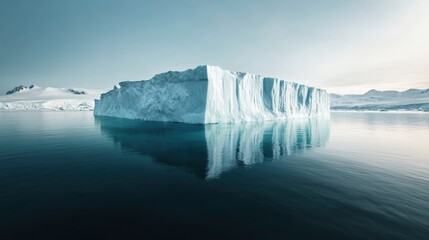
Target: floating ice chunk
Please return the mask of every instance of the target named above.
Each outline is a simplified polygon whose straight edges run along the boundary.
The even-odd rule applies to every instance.
[[[150,80],[130,82],[121,82],[119,87],[101,95],[100,100],[96,100],[94,114],[98,116],[106,116],[153,121],[165,121],[191,123],[216,123],[262,121],[293,118],[303,118],[315,116],[329,116],[330,110],[330,101],[329,96],[325,90],[315,88],[274,78],[270,78],[248,73],[226,71],[219,67],[206,65],[180,72],[168,72],[156,75]]]

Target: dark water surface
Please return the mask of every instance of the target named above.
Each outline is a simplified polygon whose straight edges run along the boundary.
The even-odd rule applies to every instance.
[[[386,239],[429,239],[429,113],[332,113],[331,119],[294,120],[279,123],[249,124],[190,125],[166,123],[155,123],[107,118],[94,118],[90,112],[0,112],[0,239],[145,239],[161,238],[178,239]]]

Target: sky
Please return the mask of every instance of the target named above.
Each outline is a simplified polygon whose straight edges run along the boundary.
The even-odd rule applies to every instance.
[[[429,88],[429,0],[303,0],[299,1],[273,0],[258,1],[246,0],[219,0],[215,1],[195,0],[158,0],[154,1],[134,0],[39,0],[0,0],[0,95],[20,84],[59,87],[77,87],[101,89],[110,89],[120,81],[149,79],[155,74],[171,70],[183,70],[206,64],[219,66],[228,70],[249,72],[306,84],[342,94],[353,93],[363,93],[371,89],[386,90],[405,90],[411,88]]]

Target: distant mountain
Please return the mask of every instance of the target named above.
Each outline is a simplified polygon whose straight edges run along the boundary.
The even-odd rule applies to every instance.
[[[20,85],[5,93],[7,94],[0,97],[0,111],[11,111],[28,110],[32,111],[37,110],[47,110],[62,111],[60,110],[74,111],[93,110],[94,106],[94,99],[99,97],[103,91],[90,89],[63,88],[41,87],[34,85],[28,86]]]
[[[35,85],[30,85],[32,86],[27,87],[23,85],[19,85],[21,86],[18,86],[9,91],[6,92],[6,95],[8,95],[22,91],[22,90],[31,89],[35,87]]]
[[[402,92],[396,91],[380,91],[373,89],[362,95],[348,95],[330,94],[331,98],[331,109],[336,110],[396,110],[419,111],[429,111],[429,89],[410,89]]]

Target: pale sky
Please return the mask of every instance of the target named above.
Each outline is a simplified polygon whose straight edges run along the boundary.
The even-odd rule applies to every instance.
[[[296,1],[274,0],[270,1],[230,0],[226,1],[176,0],[139,1],[135,0],[76,0],[72,1],[58,0],[0,0],[0,94],[20,84],[59,87],[77,87],[107,89],[121,81],[148,79],[158,73],[170,70],[183,70],[204,64],[217,65],[229,70],[250,72],[315,86],[337,93],[362,93],[374,88],[381,90],[405,90],[409,88],[429,88],[429,0],[312,0]]]

